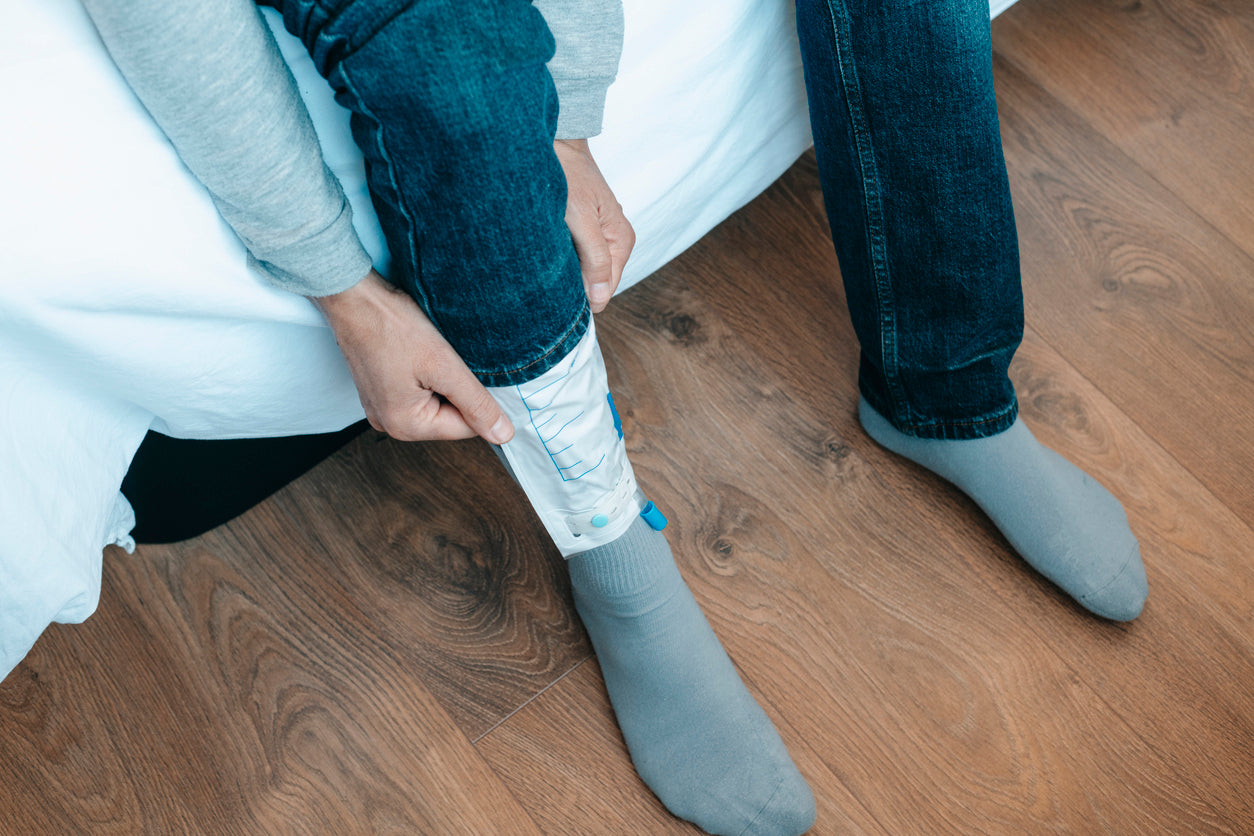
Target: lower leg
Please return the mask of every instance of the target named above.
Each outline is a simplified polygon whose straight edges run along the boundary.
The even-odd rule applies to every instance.
[[[591,638],[621,728],[638,774],[674,814],[716,834],[802,834],[815,820],[814,799],[771,722],[743,684],[678,571],[663,535],[639,518],[618,541],[569,559],[576,606]]]
[[[1027,562],[1096,614],[1121,621],[1136,617],[1145,599],[1146,582],[1137,546],[1119,502],[1086,474],[1040,445],[1022,423],[1007,370],[1022,333],[1023,308],[1015,227],[998,129],[986,0],[939,0],[924,4],[886,4],[870,0],[798,0],[798,18],[816,148],[830,220],[855,328],[862,346],[860,415],[865,428],[876,441],[949,479],[977,502]]]
[[[616,715],[638,773],[672,812],[715,834],[800,834],[814,821],[814,800],[769,719],[749,694],[680,575],[661,530],[666,520],[637,490],[595,339],[592,325],[575,350],[545,374],[525,384],[491,390],[519,431],[500,452],[568,562],[576,606],[592,640]]]
[[[290,29],[295,22],[353,114],[354,133],[367,158],[370,187],[394,260],[392,280],[408,290],[497,400],[517,430],[500,452],[559,548],[569,558],[576,603],[601,661],[612,702],[639,774],[671,810],[713,833],[796,834],[813,821],[813,800],[769,720],[747,692],[678,573],[660,528],[664,521],[640,496],[622,442],[565,217],[565,184],[552,147],[557,104],[544,65],[552,44],[530,3],[498,4],[489,15],[446,0],[335,3],[282,0]],[[428,40],[467,32],[476,22],[502,28],[501,38],[475,36],[430,50]],[[387,24],[365,39],[344,30],[345,15]],[[457,57],[452,66],[428,66],[427,55]],[[413,56],[417,67],[393,67],[397,56]],[[400,11],[392,15],[368,12],[391,4]]]

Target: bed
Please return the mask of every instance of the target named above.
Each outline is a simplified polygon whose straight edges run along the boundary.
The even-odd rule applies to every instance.
[[[249,271],[244,250],[114,69],[77,0],[12,0],[0,39],[0,66],[11,80],[0,139],[0,272],[5,286],[0,309],[0,680],[7,676],[50,622],[82,622],[98,606],[104,546],[130,548],[134,514],[119,489],[137,447],[150,428],[175,437],[199,439],[277,436],[336,431],[364,417],[349,375],[326,324],[307,300],[268,287]],[[618,80],[610,90],[604,132],[592,142],[596,157],[637,230],[638,243],[620,289],[638,283],[772,183],[811,144],[790,3],[777,0],[727,0],[698,4],[626,0],[626,44]],[[382,272],[389,257],[366,193],[362,162],[349,134],[347,118],[301,48],[266,11],[315,121],[326,157],[353,203],[356,228]]]

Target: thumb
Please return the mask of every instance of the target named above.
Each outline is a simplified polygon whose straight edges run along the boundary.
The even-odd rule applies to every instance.
[[[611,247],[599,222],[594,219],[580,217],[575,223],[568,222],[579,261],[587,295],[596,313],[609,303],[613,291],[615,262]]]
[[[487,390],[463,364],[459,364],[459,368],[452,373],[448,381],[436,390],[458,410],[466,424],[477,434],[493,444],[503,444],[511,440],[514,434],[513,425]]]

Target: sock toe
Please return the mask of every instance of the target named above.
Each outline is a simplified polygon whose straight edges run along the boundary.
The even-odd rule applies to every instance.
[[[718,836],[800,836],[814,820],[814,799],[768,716],[749,693],[681,576],[664,537],[641,519],[618,540],[570,559],[569,567],[576,606],[592,641],[618,721],[638,774],[671,812]]]
[[[808,785],[797,770],[790,764],[792,774],[781,779],[780,785],[752,822],[743,829],[738,836],[801,836],[813,826],[816,818],[816,807],[813,795]]]
[[[1138,546],[1134,544],[1122,568],[1109,583],[1100,589],[1081,598],[1080,603],[1095,614],[1111,620],[1123,622],[1132,621],[1140,615],[1148,596],[1148,582]]]
[[[926,467],[960,488],[981,507],[1024,560],[1096,615],[1115,621],[1133,621],[1141,612],[1148,594],[1144,566],[1125,512],[1118,499],[1092,477],[1060,455],[1040,444],[1020,420],[1007,430],[988,437],[958,441],[917,438],[899,431],[862,399],[858,411],[867,433],[883,446]]]

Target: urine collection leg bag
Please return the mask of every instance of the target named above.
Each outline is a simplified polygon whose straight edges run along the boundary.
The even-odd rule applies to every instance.
[[[517,386],[493,387],[489,390],[513,423],[516,431],[514,439],[498,448],[560,552],[567,558],[618,539],[629,528],[637,514],[659,531],[666,520],[645,498],[637,486],[623,441],[621,424],[609,392],[604,363],[596,341],[594,325],[590,322],[587,332],[563,360],[536,379]]]

